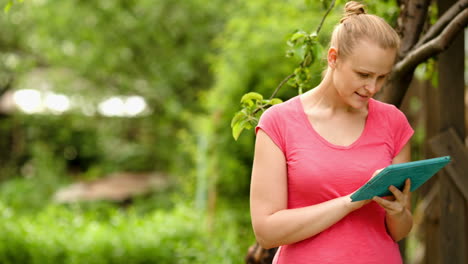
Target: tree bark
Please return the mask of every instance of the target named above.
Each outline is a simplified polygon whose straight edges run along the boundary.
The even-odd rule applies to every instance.
[[[449,49],[439,55],[438,60],[439,65],[438,69],[439,73],[439,94],[438,101],[440,105],[440,117],[438,127],[440,133],[452,127],[456,132],[457,136],[461,139],[465,139],[464,112],[464,95],[465,91],[464,72],[464,34],[462,30],[453,42]],[[445,171],[442,171],[439,178],[440,184],[440,208],[441,214],[439,232],[440,230],[440,251],[441,263],[468,263],[467,249],[467,205],[462,195],[450,179]],[[455,4],[453,0],[437,0],[438,8],[441,13],[449,9],[451,5]],[[467,171],[462,177],[468,177]],[[461,14],[468,12],[466,8]]]
[[[414,0],[400,4],[400,13],[398,21],[397,31],[402,39],[401,45],[399,53],[399,60],[404,57],[413,47],[418,40],[423,28],[427,16],[428,8],[431,0]]]
[[[457,35],[464,30],[468,22],[468,10],[458,8],[465,6],[466,0],[462,0],[456,3],[457,8],[451,9],[448,14],[452,15],[452,20],[442,31],[436,38],[424,37],[429,42],[424,43],[408,52],[405,57],[396,64],[388,80],[383,89],[383,97],[381,100],[395,105],[400,106],[402,102],[411,81],[415,68],[421,63],[447,49],[448,47]],[[443,19],[448,19],[450,18],[447,14]],[[459,10],[458,14],[453,10]]]
[[[468,0],[461,0],[463,1],[459,1],[451,7],[439,18],[435,24],[431,26],[429,30],[426,33],[418,42],[415,46],[417,48],[423,44],[434,38],[444,30],[444,29],[447,25],[457,14],[461,12],[468,7]]]

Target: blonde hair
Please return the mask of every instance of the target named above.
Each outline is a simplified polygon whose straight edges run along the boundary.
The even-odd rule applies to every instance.
[[[400,44],[400,38],[396,32],[385,20],[378,16],[366,13],[363,4],[354,1],[350,1],[346,3],[344,10],[346,11],[340,22],[335,28],[332,34],[330,45],[336,48],[340,57],[345,57],[352,53],[352,50],[359,41],[365,39],[370,40],[384,49],[394,49],[398,51]]]

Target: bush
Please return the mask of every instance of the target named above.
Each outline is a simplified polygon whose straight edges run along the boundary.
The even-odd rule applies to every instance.
[[[139,215],[131,208],[125,211],[109,206],[101,208],[101,211],[93,210],[83,210],[79,205],[69,208],[65,206],[51,205],[35,215],[24,215],[18,214],[0,202],[0,210],[3,220],[0,224],[0,263],[86,263],[90,264],[123,263],[241,263],[247,249],[253,238],[245,235],[251,234],[250,228],[242,224],[249,223],[245,210],[223,210],[216,213],[214,225],[207,225],[207,217],[189,206],[181,205],[169,211],[157,210],[144,215]]]

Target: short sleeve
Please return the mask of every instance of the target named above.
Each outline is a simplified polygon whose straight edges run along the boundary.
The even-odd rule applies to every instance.
[[[270,138],[281,150],[285,154],[284,133],[284,126],[282,121],[280,108],[278,106],[280,105],[275,105],[266,110],[261,116],[258,124],[255,129],[255,133],[257,134],[259,129],[262,129]]]
[[[405,115],[402,111],[397,108],[393,106],[393,109],[391,117],[392,119],[392,134],[394,145],[394,150],[393,157],[397,156],[402,149],[410,139],[414,132]]]

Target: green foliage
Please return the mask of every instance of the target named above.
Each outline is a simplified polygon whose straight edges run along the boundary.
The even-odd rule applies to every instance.
[[[205,106],[207,113],[204,117],[214,120],[209,131],[208,144],[213,161],[209,168],[209,183],[216,182],[217,190],[227,197],[240,197],[247,198],[248,194],[253,151],[253,138],[250,134],[244,133],[233,141],[233,129],[238,122],[234,135],[238,134],[242,127],[252,127],[264,109],[273,104],[290,98],[298,93],[298,89],[287,85],[280,89],[269,104],[252,98],[251,102],[244,103],[245,109],[239,109],[239,100],[247,93],[254,91],[262,96],[264,100],[268,99],[280,82],[293,72],[296,67],[300,67],[301,59],[296,55],[289,58],[285,56],[285,51],[292,48],[286,43],[299,28],[316,30],[323,16],[324,11],[319,5],[308,5],[303,2],[274,2],[262,0],[246,2],[231,14],[224,30],[216,39],[215,44],[219,49],[219,53],[212,58],[212,67],[214,75],[214,84],[209,91],[202,93],[200,104]],[[310,65],[309,80],[311,87],[319,83],[323,66],[322,55],[318,54],[316,60]],[[322,34],[317,39],[321,46],[327,45],[331,29],[338,19],[336,14],[332,14],[323,26]],[[299,48],[305,40],[305,36],[303,39],[295,39]],[[257,105],[265,108],[257,111],[252,108]],[[203,130],[194,130],[197,136]],[[237,115],[236,120],[231,120]]]
[[[46,204],[50,202],[50,198],[56,190],[57,186],[67,181],[65,174],[65,160],[57,159],[52,149],[47,145],[42,142],[35,142],[30,145],[31,158],[27,163],[23,165],[23,178],[15,178],[5,182],[0,185],[0,200],[5,204],[12,208],[27,212],[33,212],[43,208]]]
[[[318,34],[322,24],[319,25],[317,30],[309,33],[303,30],[297,30],[291,34],[287,42],[289,48],[286,53],[286,57],[295,57],[300,61],[299,66],[294,69],[293,73],[286,78],[287,83],[298,90],[298,94],[302,94],[305,91],[313,88],[315,83],[312,82],[314,69],[310,68],[316,61],[324,56],[324,48],[318,40]],[[235,140],[239,137],[241,132],[245,129],[250,129],[256,125],[260,116],[266,108],[265,105],[258,106],[252,111],[251,105],[242,104],[242,110],[236,113],[231,123],[232,133]],[[390,23],[395,22],[397,13],[397,9],[395,5],[394,1],[386,1],[385,4],[373,5],[370,6],[371,12],[391,20]],[[335,1],[322,1],[323,7],[329,11],[334,7]],[[324,12],[322,20],[322,23],[328,14]],[[284,80],[279,86],[280,89],[283,84]],[[251,115],[252,112],[255,114],[261,112],[257,115]],[[272,96],[275,96],[276,90]]]
[[[17,123],[14,133],[16,134],[14,145],[21,146],[21,154],[17,159],[24,162],[18,164],[20,167],[18,173],[22,174],[26,177],[32,177],[31,172],[41,170],[38,166],[44,166],[43,171],[54,175],[58,177],[63,177],[67,174],[67,170],[78,172],[83,172],[96,166],[107,167],[110,169],[100,171],[103,173],[116,170],[118,162],[122,162],[123,158],[132,155],[132,149],[125,149],[133,142],[127,142],[134,138],[127,139],[123,136],[127,133],[127,130],[122,131],[112,124],[112,120],[107,120],[107,122],[99,122],[90,118],[84,118],[72,115],[49,116],[49,117],[29,115],[19,115],[14,117]],[[120,139],[119,145],[121,146],[120,152],[110,151],[106,148],[108,144],[113,144],[117,138]],[[35,162],[35,159],[42,159],[46,157],[50,158],[48,162]],[[61,165],[50,164],[51,162],[60,163]],[[129,122],[132,120],[125,120],[120,123]],[[125,163],[127,166],[136,164],[130,163]],[[113,129],[113,133],[109,133],[109,129]],[[125,166],[119,166],[123,171]],[[58,173],[57,168],[62,170]]]
[[[39,116],[45,123],[34,129],[35,124],[25,129],[40,131],[39,135],[33,136],[27,140],[45,140],[60,160],[66,158],[63,153],[78,155],[75,159],[67,160],[67,167],[77,165],[86,178],[96,178],[116,170],[169,170],[180,165],[180,157],[174,149],[177,144],[173,136],[188,127],[184,112],[196,112],[202,109],[197,100],[200,91],[208,89],[212,80],[209,70],[208,55],[215,50],[210,42],[221,29],[231,5],[219,0],[163,1],[154,2],[149,0],[139,1],[46,1],[29,1],[11,9],[8,15],[0,17],[0,24],[3,33],[0,37],[0,56],[1,60],[0,87],[14,77],[14,86],[20,88],[30,88],[67,94],[73,98],[80,97],[82,102],[95,104],[106,97],[114,95],[142,95],[150,107],[149,116],[132,120],[96,118],[76,115],[68,118],[57,118],[49,116]],[[19,162],[31,158],[26,149]],[[82,123],[83,127],[77,127],[72,123]],[[37,78],[28,82],[29,75]],[[56,137],[54,129],[62,133]]]
[[[222,263],[239,263],[253,237],[245,232],[246,226],[237,223],[244,223],[245,214],[236,213],[231,210],[217,213],[214,225],[208,226],[206,217],[188,206],[180,205],[171,211],[158,210],[144,215],[138,215],[131,209],[124,211],[118,210],[112,207],[103,207],[99,210],[83,210],[79,208],[68,209],[60,206],[50,206],[36,215],[18,215],[3,203],[0,203],[0,211],[3,219],[0,225],[0,263],[88,263],[93,264],[116,263]]]
[[[439,76],[436,72],[436,60],[431,58],[432,59],[428,59],[426,62],[419,64],[415,70],[414,76],[418,79],[421,80],[426,80],[430,81],[431,85],[435,87],[439,86],[438,85],[438,76]]]
[[[11,26],[17,30],[20,37],[16,43],[29,54],[38,58],[35,66],[45,64],[51,67],[61,67],[71,69],[79,76],[92,83],[91,89],[95,87],[108,87],[104,89],[85,91],[92,94],[121,92],[125,93],[134,92],[144,95],[156,102],[162,102],[166,99],[177,97],[177,102],[193,101],[197,90],[208,86],[210,78],[206,78],[208,67],[205,55],[212,50],[207,44],[222,24],[224,8],[220,1],[195,0],[174,2],[166,0],[155,3],[149,0],[139,1],[128,1],[124,0],[114,1],[73,1],[32,1],[11,12],[8,18]]]
[[[286,57],[291,57],[296,56],[302,61],[294,71],[294,73],[289,76],[279,85],[277,89],[281,88],[285,81],[291,86],[298,89],[300,95],[304,89],[311,89],[312,74],[309,68],[319,58],[323,56],[323,49],[318,41],[317,32],[309,34],[302,30],[298,30],[290,37],[287,43],[290,48],[286,53]],[[269,100],[263,100],[263,96],[259,93],[251,92],[243,95],[241,99],[241,104],[242,110],[236,113],[231,122],[232,134],[236,141],[244,129],[250,129],[256,126],[259,120],[260,115],[271,105],[277,104],[282,102],[282,100],[278,98],[273,98],[276,92],[276,90]]]
[[[233,114],[232,109],[239,107],[232,103],[245,94],[254,91],[260,95],[269,94],[273,97],[277,97],[274,87],[280,87],[286,82],[293,90],[284,88],[278,92],[279,98],[286,100],[296,95],[313,88],[320,82],[322,70],[326,67],[324,54],[334,25],[338,23],[344,3],[342,2],[335,8],[323,25],[323,30],[316,31],[327,10],[334,1],[322,1],[322,6],[310,3],[288,3],[281,7],[281,3],[269,4],[264,8],[266,15],[261,10],[264,1],[258,1],[254,4],[243,7],[248,10],[238,14],[243,18],[236,19],[235,15],[228,23],[227,29],[218,41],[223,44],[222,51],[215,64],[215,84],[210,93],[212,100],[208,105],[227,116],[231,113],[231,134],[238,142],[237,146],[226,140],[218,155],[222,155],[223,167],[227,164],[226,160],[232,159],[238,173],[233,173],[232,181],[223,183],[226,185],[240,185],[239,175],[249,175],[252,153],[252,138],[241,138],[240,134],[247,129],[255,127],[261,115],[268,105],[260,104],[241,104],[241,109]],[[395,23],[398,9],[395,0],[379,2],[368,2],[369,12],[383,17],[393,24]],[[270,38],[272,31],[274,36],[285,36],[287,47],[286,56],[289,61],[279,57],[283,52],[285,47],[281,45],[283,40],[279,37],[275,39]],[[274,24],[275,17],[281,17],[282,25]],[[217,135],[225,133],[224,127],[219,127]],[[232,158],[234,152],[238,158]],[[244,46],[240,43],[250,43]],[[254,24],[255,28],[248,27]],[[247,183],[244,188],[248,189]]]
[[[4,9],[4,13],[8,13],[12,6],[14,2],[13,0],[10,0],[5,4]],[[20,3],[24,1],[25,0],[17,0],[15,1]]]
[[[322,19],[322,20],[316,31],[309,33],[302,30],[296,30],[288,39],[287,44],[289,48],[286,53],[286,57],[296,57],[300,62],[292,74],[291,74],[279,84],[277,88],[270,98],[274,97],[279,89],[287,82],[291,86],[297,89],[299,94],[302,94],[304,90],[308,90],[314,87],[311,82],[313,78],[311,69],[310,68],[317,60],[323,56],[323,49],[318,40],[318,33],[325,18],[328,14],[328,11]],[[260,116],[268,106],[282,101],[279,99],[275,98],[272,104],[269,100],[262,103],[263,98],[260,94],[251,92],[244,95],[241,100],[241,104],[242,110],[236,113],[231,122],[232,134],[236,141],[244,129],[250,129],[256,126]],[[245,103],[245,98],[249,98],[253,95],[256,95],[257,103]],[[329,6],[325,6],[330,10],[333,8],[335,1],[332,1]]]
[[[268,99],[263,99],[262,94],[251,92],[244,95],[241,99],[241,104],[243,108],[241,111],[237,112],[231,122],[231,126],[234,139],[237,140],[241,133],[245,129],[250,129],[256,125],[261,114],[268,105],[272,105],[277,104],[282,102],[282,100],[278,98]]]
[[[374,14],[383,18],[393,27],[397,27],[397,20],[399,13],[399,9],[398,4],[396,0],[385,0],[381,1],[365,1],[364,3],[367,5],[368,9],[368,13],[373,14]]]
[[[294,71],[293,77],[289,80],[288,84],[298,89],[298,93],[302,94],[304,90],[308,90],[314,87],[311,86],[312,75],[310,67],[314,64],[317,59],[323,57],[323,48],[318,41],[317,33],[315,32],[308,34],[304,32],[299,32],[301,34],[295,33],[287,43],[292,49],[288,50],[287,56],[291,56],[296,55],[302,60],[299,66]]]

